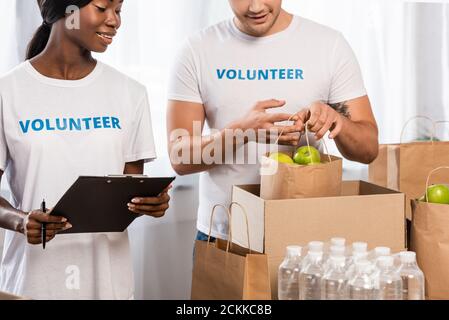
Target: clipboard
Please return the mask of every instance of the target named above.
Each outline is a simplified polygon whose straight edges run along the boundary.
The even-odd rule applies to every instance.
[[[57,234],[99,233],[124,232],[128,227],[139,215],[129,211],[127,205],[134,197],[156,197],[175,180],[175,177],[166,177],[156,178],[139,175],[122,175],[118,176],[107,176],[103,177],[85,176],[80,176],[59,201],[52,211],[52,215],[63,216],[74,226],[70,229]]]

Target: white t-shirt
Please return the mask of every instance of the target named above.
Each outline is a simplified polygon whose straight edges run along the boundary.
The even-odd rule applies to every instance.
[[[134,161],[155,159],[155,153],[149,105],[145,87],[110,67],[100,62],[88,76],[80,80],[68,81],[49,78],[41,75],[27,60],[0,79],[0,170],[4,171],[11,188],[14,207],[27,212],[39,208],[44,197],[49,208],[53,207],[80,175],[102,176],[112,174],[123,174],[125,163]],[[22,234],[6,231],[4,249],[0,272],[0,290],[37,299],[131,299],[134,293],[132,264],[127,233],[59,235],[48,244],[45,252],[40,245],[29,245]]]
[[[204,104],[207,121],[209,128],[221,129],[244,115],[258,101],[272,99],[286,100],[286,106],[272,111],[294,113],[316,101],[324,101],[330,103],[339,103],[366,95],[360,68],[353,51],[340,33],[331,29],[295,15],[290,26],[282,32],[266,37],[253,37],[239,31],[232,19],[208,28],[188,40],[175,63],[169,90],[169,99]],[[247,184],[256,184],[260,182],[259,164],[248,164],[244,165],[221,165],[202,173],[200,177],[200,195],[197,227],[201,232],[208,233],[211,210],[214,204],[230,204],[232,185]],[[213,224],[212,235],[226,238],[228,224],[225,213],[219,212]],[[254,148],[255,142],[244,147],[249,149],[249,153],[258,153],[265,152],[264,148]]]

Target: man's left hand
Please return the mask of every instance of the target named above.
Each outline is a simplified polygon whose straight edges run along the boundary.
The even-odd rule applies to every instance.
[[[305,109],[299,112],[298,115],[300,119],[298,120],[297,125],[308,123],[308,129],[315,134],[316,139],[319,140],[325,136],[326,132],[330,131],[329,138],[334,139],[338,136],[341,131],[343,127],[344,121],[343,116],[340,114],[327,104],[320,102],[316,102],[311,105],[309,109]]]

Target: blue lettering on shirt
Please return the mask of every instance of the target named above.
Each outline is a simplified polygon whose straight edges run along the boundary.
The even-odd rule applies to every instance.
[[[304,73],[303,69],[296,68],[264,69],[234,69],[216,69],[216,72],[218,80],[238,80],[243,81],[247,80],[251,81],[258,80],[256,81],[277,80],[304,80]]]
[[[104,129],[116,129],[121,130],[120,119],[115,117],[103,116],[104,117],[82,118],[59,118],[53,119],[45,118],[47,119],[20,120],[19,123],[20,128],[23,134],[27,134],[31,131],[36,132],[70,131],[86,131]]]

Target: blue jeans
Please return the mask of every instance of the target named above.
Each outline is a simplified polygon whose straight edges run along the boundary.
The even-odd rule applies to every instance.
[[[198,231],[196,237],[195,241],[202,241],[207,242],[208,240],[208,235],[207,235],[200,231]],[[216,240],[216,238],[211,237],[210,240],[211,243],[214,243]],[[195,257],[195,247],[194,245],[193,252],[193,261]]]
[[[208,241],[208,235],[200,231],[197,232],[196,240],[203,241]],[[210,239],[211,242],[215,242],[216,240],[216,238],[212,237]]]

